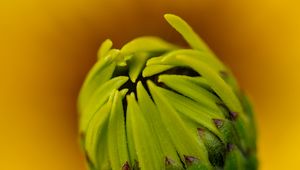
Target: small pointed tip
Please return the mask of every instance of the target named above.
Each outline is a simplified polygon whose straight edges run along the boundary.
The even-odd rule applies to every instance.
[[[205,129],[203,128],[197,128],[198,133],[201,138],[204,134],[205,132]]]
[[[168,165],[173,165],[174,163],[174,161],[168,157],[165,157],[165,165],[170,166]]]
[[[236,120],[238,116],[238,113],[236,112],[229,112],[230,116],[232,120]]]
[[[187,165],[192,165],[198,162],[199,162],[199,158],[198,160],[197,158],[192,156],[188,156],[184,155],[184,158]]]
[[[130,167],[128,162],[127,160],[123,166],[122,165],[122,170],[130,170]]]
[[[85,135],[86,136],[84,132],[80,132],[79,135],[80,140],[81,139],[85,139]]]
[[[223,125],[223,120],[219,119],[213,119],[213,121],[217,128],[221,128]]]
[[[227,78],[229,76],[228,72],[223,70],[218,73],[222,76],[220,77]]]
[[[227,146],[227,151],[229,152],[233,150],[234,148],[234,144],[228,143]]]

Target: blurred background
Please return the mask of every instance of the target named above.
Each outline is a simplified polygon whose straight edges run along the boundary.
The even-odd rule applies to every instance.
[[[155,35],[160,36],[167,40],[180,44],[185,44],[180,36],[170,28],[163,18],[163,13],[174,13],[184,18],[226,64],[230,66],[240,82],[241,87],[247,91],[251,97],[255,106],[259,135],[258,141],[260,165],[260,170],[298,169],[300,160],[300,132],[300,111],[299,107],[300,83],[300,0],[253,0],[249,1],[229,0],[93,0],[0,0],[0,170],[81,170],[85,169],[83,157],[78,146],[76,100],[79,89],[87,72],[96,60],[96,52],[102,41],[109,37],[113,40],[115,47],[120,47],[126,42],[140,35]]]

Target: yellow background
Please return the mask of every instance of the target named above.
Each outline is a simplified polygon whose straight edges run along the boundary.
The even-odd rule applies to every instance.
[[[95,61],[97,48],[105,38],[111,38],[117,47],[137,36],[144,35],[157,35],[174,42],[182,44],[183,40],[167,24],[163,19],[162,14],[168,12],[175,13],[185,18],[206,41],[225,63],[230,66],[240,82],[241,86],[250,94],[256,107],[259,133],[259,150],[260,166],[261,170],[294,169],[299,169],[300,155],[300,139],[299,135],[300,127],[300,75],[300,0],[253,0],[249,1],[233,0],[94,0],[0,0],[0,170],[84,170],[84,160],[79,149],[77,141],[76,97],[84,76]]]

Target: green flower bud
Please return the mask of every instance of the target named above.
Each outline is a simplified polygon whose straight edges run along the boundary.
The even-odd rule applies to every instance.
[[[253,114],[249,102],[238,86],[230,70],[219,61],[215,55],[195,33],[187,23],[177,16],[166,13],[165,18],[172,27],[182,35],[192,49],[185,49],[167,42],[157,37],[142,37],[132,40],[120,49],[113,49],[111,40],[107,40],[101,45],[98,55],[98,60],[87,76],[79,95],[78,105],[80,116],[80,130],[82,147],[85,153],[89,169],[94,170],[165,170],[202,170],[221,169],[230,170],[234,169],[243,170],[257,169],[256,150],[256,135]]]

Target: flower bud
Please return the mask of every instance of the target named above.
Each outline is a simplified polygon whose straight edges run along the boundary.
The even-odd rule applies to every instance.
[[[180,18],[171,14],[166,14],[165,18],[172,27],[183,36],[191,48],[185,49],[158,38],[149,36],[137,38],[124,45],[121,49],[113,49],[112,41],[106,40],[101,46],[98,53],[98,60],[89,73],[81,89],[78,101],[78,108],[80,115],[80,132],[82,147],[85,153],[89,169],[96,170],[161,170],[165,169],[174,170],[192,169],[196,170],[225,169],[257,169],[256,152],[256,138],[253,114],[249,102],[239,88],[230,70],[220,62],[216,56],[194,32],[190,26]]]

